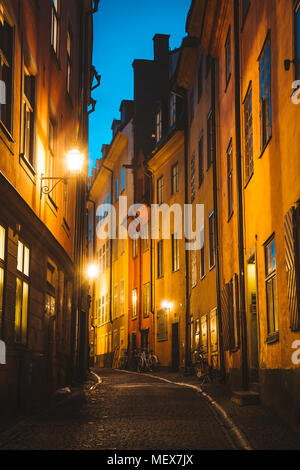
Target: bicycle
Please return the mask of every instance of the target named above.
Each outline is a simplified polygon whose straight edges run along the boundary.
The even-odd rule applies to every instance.
[[[197,349],[193,351],[193,361],[194,371],[202,386],[205,383],[213,383],[213,369],[212,365],[210,365],[206,356],[208,354],[202,349]]]
[[[137,372],[148,371],[155,371],[158,365],[158,360],[157,356],[152,353],[153,352],[147,353],[144,351],[140,352],[136,352],[135,359],[136,357],[136,366]]]

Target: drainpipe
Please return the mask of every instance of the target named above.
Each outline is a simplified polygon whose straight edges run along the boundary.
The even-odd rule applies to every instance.
[[[242,382],[244,391],[248,389],[248,369],[247,346],[247,330],[245,308],[245,290],[244,267],[244,244],[243,211],[242,177],[241,158],[241,124],[240,89],[240,41],[239,8],[239,0],[234,0],[234,39],[235,49],[234,53],[235,61],[235,114],[236,136],[236,156],[237,178],[237,188],[238,198],[237,202],[238,210],[238,240],[239,262],[239,276],[240,280],[239,284],[241,325],[242,353]]]
[[[185,325],[185,368],[184,370],[185,374],[189,374],[189,367],[191,363],[190,350],[190,306],[189,283],[190,285],[189,276],[189,251],[185,248],[185,292],[186,302]],[[188,97],[186,89],[184,92],[184,156],[185,178],[185,204],[189,204],[189,197],[188,199],[189,192],[188,169],[188,141],[189,137],[188,116]],[[185,236],[185,243],[187,243],[187,240]]]
[[[93,232],[92,237],[93,235],[93,262],[95,261],[96,253],[96,202],[88,197],[87,202],[92,204],[93,206]],[[94,323],[92,323],[91,326],[93,329],[94,346],[93,363],[94,367],[96,364],[96,328]],[[92,307],[94,313],[95,307],[95,281],[93,280],[92,288],[92,292],[91,303],[89,307],[89,311]],[[89,227],[87,227],[87,233],[89,233]]]
[[[225,381],[224,351],[223,348],[222,322],[221,299],[220,276],[220,261],[219,242],[218,205],[217,171],[216,150],[216,141],[213,148],[214,149],[213,162],[213,189],[214,211],[215,216],[214,217],[215,244],[216,264],[215,268],[216,270],[216,287],[217,301],[218,323],[218,333],[220,357],[220,371],[222,380]],[[213,127],[213,135],[216,136],[216,64],[215,59],[212,59],[211,68],[211,99],[212,105]]]

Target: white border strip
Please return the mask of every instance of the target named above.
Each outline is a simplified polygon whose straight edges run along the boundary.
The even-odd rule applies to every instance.
[[[102,380],[100,376],[94,372],[95,371],[90,370],[90,373],[95,376],[95,377],[97,381],[94,385],[91,386],[89,390],[91,391],[96,389],[101,383],[102,385]]]
[[[241,446],[244,450],[253,450],[246,438],[235,424],[228,415],[222,406],[215,401],[210,395],[203,391],[201,387],[191,384],[172,381],[155,375],[149,374],[139,373],[131,371],[127,371],[122,369],[114,369],[115,371],[122,372],[130,374],[140,375],[153,378],[167,383],[179,386],[190,388],[200,393],[215,409],[221,417],[225,422],[230,431],[234,434],[237,440]]]

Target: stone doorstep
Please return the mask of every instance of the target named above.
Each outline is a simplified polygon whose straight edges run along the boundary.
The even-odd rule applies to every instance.
[[[232,394],[231,401],[240,406],[255,405],[259,404],[260,400],[260,395],[258,392],[251,390],[247,390],[249,391],[233,391]]]

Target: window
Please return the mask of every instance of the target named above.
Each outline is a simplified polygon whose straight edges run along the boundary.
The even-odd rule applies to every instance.
[[[163,249],[163,240],[162,240],[157,243],[157,276],[158,278],[162,278],[164,274],[163,265],[163,254],[164,256]]]
[[[170,127],[173,127],[176,123],[176,96],[175,94],[171,94],[170,96],[169,103],[169,113]]]
[[[149,248],[149,239],[148,228],[148,224],[147,227],[147,231],[146,236],[147,234],[146,238],[143,238],[142,241],[143,252],[146,252]]]
[[[194,105],[195,107],[194,98],[194,86],[193,86],[190,92],[190,121],[192,121],[194,116]]]
[[[120,284],[120,316],[123,316],[125,313],[125,280],[123,279]]]
[[[228,220],[232,215],[234,210],[233,191],[233,157],[232,140],[231,140],[227,150],[227,182],[228,204]]]
[[[137,317],[137,289],[134,289],[132,292],[132,319],[136,319]]]
[[[6,251],[6,232],[5,228],[0,225],[0,337],[1,339],[3,328],[3,309],[4,299],[3,295],[4,291],[4,275],[5,271]]]
[[[225,63],[226,83],[226,89],[228,85],[230,80],[231,74],[231,27],[229,27],[229,28],[225,44]]]
[[[205,227],[203,226],[200,231],[200,277],[202,280],[205,276]]]
[[[295,26],[295,57],[296,61],[295,66],[295,77],[296,79],[300,79],[300,2],[298,1],[297,3],[296,1],[295,16],[294,22]]]
[[[191,160],[191,200],[192,202],[195,200],[196,194],[195,175],[195,154],[193,154]]]
[[[137,239],[136,237],[132,239],[132,255],[133,259],[136,259],[138,256],[138,237]]]
[[[209,114],[207,121],[207,169],[209,169],[214,160],[215,139],[213,125],[213,115],[212,110]]]
[[[244,104],[244,128],[245,144],[244,142],[245,150],[245,174],[247,183],[253,173],[253,133],[252,110],[252,89],[250,85]]]
[[[3,83],[3,90],[5,90],[5,103],[0,103],[0,120],[7,130],[11,132],[12,130],[12,92],[13,70],[13,29],[4,18],[4,22],[0,22],[0,79]]]
[[[125,190],[125,168],[122,169],[121,178],[121,192],[122,194]]]
[[[192,288],[195,288],[197,284],[197,254],[195,250],[191,252],[191,256],[192,272]]]
[[[265,245],[264,249],[265,251],[265,278],[266,290],[267,310],[268,330],[268,334],[271,335],[279,331],[278,324],[278,319],[277,296],[277,282],[276,265],[275,244],[274,235]]]
[[[172,234],[172,271],[175,272],[179,270],[179,241],[177,237],[177,234]]]
[[[168,339],[168,310],[166,309],[162,309],[157,312],[157,340],[158,342],[167,341]]]
[[[157,204],[159,204],[159,205],[163,203],[163,196],[164,182],[163,177],[160,177],[157,181]]]
[[[34,132],[35,110],[35,77],[30,75],[25,67],[24,80],[23,105],[23,118],[22,139],[23,147],[22,151],[23,155],[32,166],[34,165]]]
[[[66,69],[67,76],[67,84],[66,82],[67,90],[68,94],[71,95],[72,79],[72,62],[73,42],[72,35],[70,29],[69,29],[67,33],[67,71]]]
[[[117,202],[119,198],[119,180],[117,177],[116,182],[116,195],[115,197]]]
[[[143,286],[143,317],[145,318],[149,317],[150,309],[150,283],[148,283]]]
[[[268,35],[264,46],[259,59],[260,88],[260,104],[261,126],[261,150],[263,151],[266,146],[271,138],[272,130],[272,124],[271,101],[271,48],[270,35]]]
[[[156,112],[156,118],[155,116],[156,122],[156,142],[159,143],[162,137],[162,110],[160,110]]]
[[[25,244],[18,240],[17,267],[18,272],[16,282],[16,293],[15,316],[15,341],[20,344],[26,345],[27,343],[28,312],[29,300],[29,284],[30,252],[29,248]]]
[[[203,130],[202,132],[199,139],[198,146],[198,155],[199,173],[199,188],[202,184],[204,179],[204,147],[203,134]]]
[[[171,188],[172,194],[175,194],[179,189],[179,168],[178,163],[172,167],[171,172]]]
[[[117,318],[118,314],[118,285],[117,283],[114,287],[114,307],[113,312],[114,318]]]
[[[107,240],[106,243],[106,269],[110,268],[109,267],[111,256],[111,245],[109,240]]]
[[[214,267],[215,265],[215,236],[214,217],[214,211],[212,211],[209,216],[209,267],[210,269]]]
[[[57,57],[58,57],[59,53],[59,46],[60,26],[60,20],[59,16],[60,4],[60,0],[52,0],[51,5],[51,45]]]
[[[198,81],[198,104],[199,102],[202,94],[203,86],[203,77],[202,60],[199,66],[197,75]]]
[[[242,20],[244,21],[246,17],[250,6],[251,0],[242,0]]]

